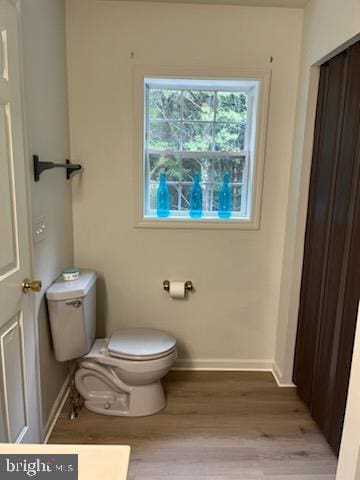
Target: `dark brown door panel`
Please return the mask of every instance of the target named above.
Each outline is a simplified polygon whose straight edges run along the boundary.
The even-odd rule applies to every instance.
[[[313,415],[335,452],[339,449],[346,402],[360,289],[360,132],[360,45],[356,44],[332,59],[321,67],[320,83],[315,130],[313,158],[311,175],[300,301],[298,329],[295,354],[294,379],[300,396],[308,405]]]

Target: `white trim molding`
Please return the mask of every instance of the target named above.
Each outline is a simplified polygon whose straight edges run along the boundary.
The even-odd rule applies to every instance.
[[[248,69],[205,67],[178,67],[135,65],[133,71],[133,126],[134,158],[133,166],[134,170],[134,227],[181,229],[185,228],[206,229],[235,229],[258,230],[260,226],[262,192],[266,145],[268,109],[269,103],[271,69]],[[246,80],[259,82],[257,115],[254,119],[256,126],[255,137],[252,141],[254,145],[254,155],[252,181],[249,187],[249,193],[252,197],[249,219],[242,218],[225,221],[209,218],[203,218],[199,220],[189,220],[181,218],[162,219],[144,217],[144,90],[144,82],[146,78],[192,79],[211,80]]]
[[[189,359],[178,359],[175,364],[172,370],[197,371],[221,371],[268,372],[272,374],[274,379],[279,387],[292,388],[296,386],[292,383],[282,381],[282,373],[274,360],[266,359]]]
[[[284,382],[283,374],[278,365],[276,361],[274,361],[272,367],[272,373],[276,382],[279,387],[296,387],[296,385],[291,382],[285,381]]]
[[[185,370],[220,371],[272,371],[272,360],[234,359],[178,359],[175,364],[174,370]]]

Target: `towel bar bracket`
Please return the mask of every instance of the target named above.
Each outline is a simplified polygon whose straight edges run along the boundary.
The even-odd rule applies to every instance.
[[[66,168],[66,179],[69,180],[72,174],[76,171],[82,170],[82,166],[79,164],[72,164],[68,158],[64,164],[45,161],[40,161],[38,155],[33,155],[34,180],[37,182],[40,180],[40,175],[46,170],[56,168]]]

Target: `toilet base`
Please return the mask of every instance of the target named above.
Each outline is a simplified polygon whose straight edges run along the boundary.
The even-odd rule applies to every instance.
[[[99,397],[93,396],[89,399],[85,399],[84,406],[91,411],[100,414],[116,416],[128,416],[132,417],[141,416],[148,416],[159,412],[166,407],[166,399],[164,389],[160,381],[153,384],[142,386],[138,386],[132,387],[129,393],[110,393],[101,392]]]
[[[79,367],[75,374],[75,384],[78,391],[85,401],[85,407],[96,413],[107,415],[132,417],[152,415],[164,409],[167,403],[164,389],[161,381],[173,364],[176,358],[176,349],[166,356],[157,359],[140,361],[133,361],[112,357],[107,350],[107,344],[105,339],[96,339],[90,352],[79,360]]]

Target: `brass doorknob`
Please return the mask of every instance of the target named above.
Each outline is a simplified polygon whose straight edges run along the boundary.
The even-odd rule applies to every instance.
[[[30,281],[32,280],[25,278],[22,284],[22,289],[24,293],[28,293],[29,290],[31,290],[35,292],[40,292],[42,288],[42,282],[38,280]]]

